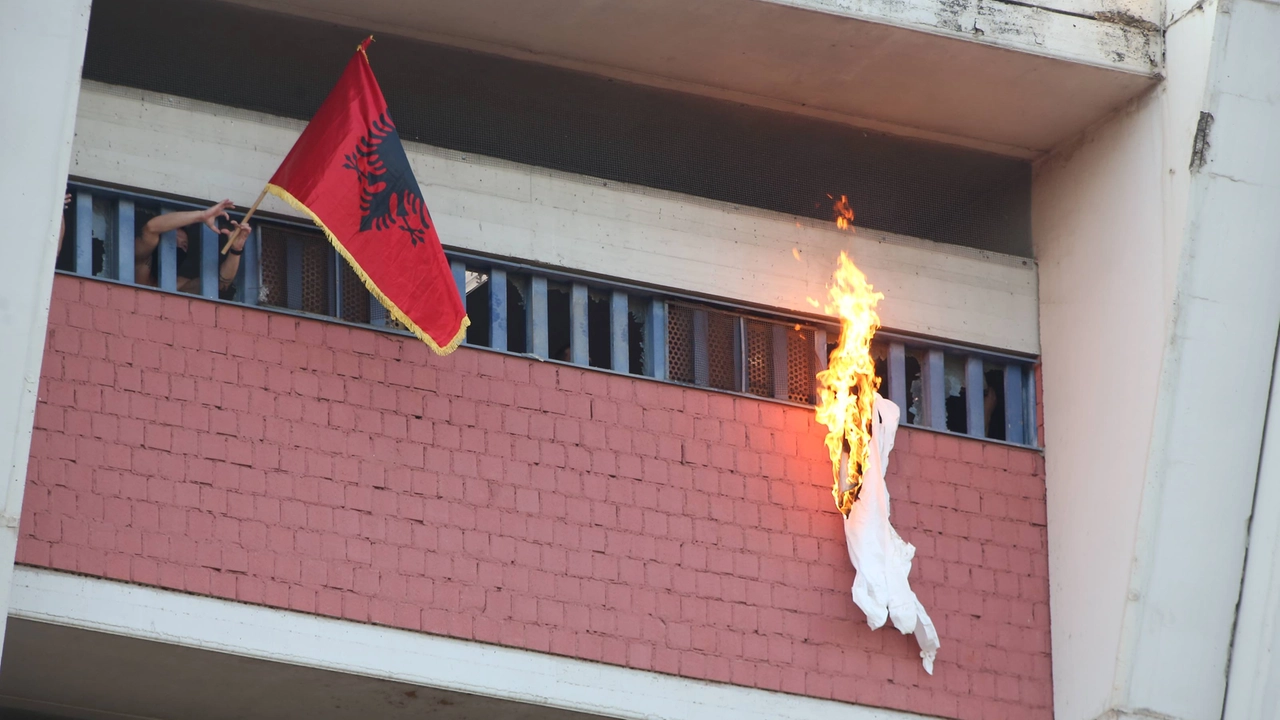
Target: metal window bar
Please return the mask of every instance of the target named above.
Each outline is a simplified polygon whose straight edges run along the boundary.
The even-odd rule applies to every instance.
[[[200,228],[200,295],[208,299],[215,299],[219,297],[220,281],[220,261],[224,256],[220,255],[221,243],[224,237],[201,223]]]
[[[649,376],[659,380],[668,380],[669,372],[667,306],[661,298],[651,298],[649,306],[649,312],[645,328],[646,335],[645,340],[646,351],[644,355],[645,364],[644,373]]]
[[[156,261],[152,268],[152,273],[158,280],[159,289],[174,292],[177,288],[177,238],[176,229],[161,234]],[[177,211],[179,208],[165,206],[160,209],[160,214],[165,214]]]
[[[1023,397],[1024,419],[1024,444],[1038,447],[1038,425],[1036,383],[1036,377],[1033,365],[1026,365],[1025,382]]]
[[[115,241],[106,263],[113,267],[112,276],[123,283],[135,283],[135,205],[130,199],[118,198],[114,205],[114,213],[113,226]]]
[[[986,438],[985,418],[985,388],[984,365],[981,358],[970,356],[965,359],[966,417],[966,431],[970,436]]]
[[[692,318],[693,380],[694,384],[705,387],[710,385],[710,378],[708,354],[708,314],[706,310],[697,309],[693,311]]]
[[[939,430],[946,430],[945,385],[945,359],[943,351],[939,349],[929,349],[925,356],[925,362],[922,368],[923,400],[923,412],[927,427]]]
[[[490,338],[489,347],[496,350],[508,350],[508,299],[507,274],[505,270],[498,268],[490,268],[489,284]]]
[[[550,358],[549,345],[549,325],[547,280],[545,276],[535,275],[529,277],[529,298],[526,304],[526,348],[528,352],[544,360]]]
[[[611,356],[610,369],[620,372],[630,373],[629,302],[626,292],[614,290],[610,297],[610,346]]]
[[[788,326],[776,324],[772,328],[772,355],[771,360],[773,373],[773,397],[777,399],[789,399],[790,393],[789,347]]]
[[[1022,443],[1026,441],[1024,411],[1022,365],[1011,363],[1004,366],[1004,391],[1005,437],[1006,441]]]
[[[74,272],[79,275],[86,276],[92,276],[92,256],[93,244],[92,240],[93,220],[93,194],[86,190],[78,190],[74,195],[74,232],[73,236],[74,248]]]
[[[330,245],[327,249],[329,258],[325,268],[325,279],[332,291],[327,294],[327,314],[334,317],[341,317],[343,285],[344,285],[339,263],[345,262],[337,250]]]
[[[589,290],[586,284],[580,283],[573,283],[571,287],[570,300],[570,354],[572,363],[585,366],[589,365],[589,341],[588,316]]]

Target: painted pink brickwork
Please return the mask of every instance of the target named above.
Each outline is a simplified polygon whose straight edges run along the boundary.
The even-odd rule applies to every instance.
[[[829,466],[812,411],[465,348],[438,359],[412,338],[60,275],[55,287],[18,558],[28,564],[686,676],[948,717],[1045,719],[1052,716],[1043,466],[1039,453],[901,429],[889,475],[895,525],[918,550],[913,582],[944,640],[933,678],[922,673],[914,640],[890,630],[871,632],[849,598],[852,573],[829,491]]]

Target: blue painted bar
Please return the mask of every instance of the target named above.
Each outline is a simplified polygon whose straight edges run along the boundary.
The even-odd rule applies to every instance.
[[[289,235],[286,239],[286,295],[287,307],[293,310],[302,310],[302,302],[303,262],[304,249],[301,240]]]
[[[966,403],[966,427],[968,435],[976,437],[986,437],[984,402],[984,366],[981,358],[971,356],[966,358],[965,373]]]
[[[693,329],[694,383],[699,386],[709,386],[710,382],[709,375],[709,364],[708,343],[709,325],[707,311],[696,308],[693,312]]]
[[[629,340],[629,304],[628,295],[621,291],[613,291],[611,295],[610,314],[610,331],[611,369],[620,372],[631,372],[630,363]]]
[[[1011,363],[1005,366],[1004,375],[1004,392],[1005,438],[1007,442],[1022,443],[1026,442],[1024,435],[1024,408],[1022,367],[1018,364]]]
[[[588,289],[586,285],[581,283],[573,283],[571,287],[570,302],[570,336],[571,360],[574,364],[583,365],[589,365],[588,294]]]
[[[499,350],[508,350],[508,301],[507,274],[505,270],[494,268],[489,273],[490,347]]]
[[[889,400],[899,407],[904,417],[907,410],[906,373],[905,359],[906,359],[905,345],[901,343],[890,343],[887,364],[887,372],[888,396]]]
[[[342,285],[340,269],[341,265],[345,260],[335,248],[330,248],[331,258],[326,267],[326,274],[327,286],[334,291],[328,293],[328,302],[327,315],[340,318],[342,305]]]
[[[789,399],[788,326],[778,324],[773,326],[772,348],[773,352],[772,362],[773,378],[773,396],[777,399]]]
[[[926,361],[922,369],[923,381],[923,411],[928,427],[942,430],[946,430],[946,413],[945,402],[946,398],[944,353],[940,350],[927,350]]]
[[[335,290],[331,294],[331,305],[334,309],[333,316],[343,318],[343,310],[345,306],[345,300],[347,292],[355,292],[356,290],[348,286],[344,279],[344,275],[341,271],[342,265],[347,261],[334,249],[334,259],[331,272],[331,287]]]
[[[213,299],[218,297],[220,280],[220,259],[225,256],[220,255],[221,243],[226,240],[227,236],[220,235],[201,223],[200,228],[200,295],[206,298]]]
[[[1027,365],[1025,376],[1024,409],[1025,422],[1024,427],[1025,444],[1038,447],[1038,416],[1036,410],[1037,395],[1036,390],[1036,377],[1033,366]]]
[[[529,297],[526,306],[526,345],[527,351],[540,358],[549,359],[549,331],[547,278],[535,275],[530,277]]]
[[[239,289],[239,300],[249,305],[257,305],[259,301],[261,282],[261,229],[255,226],[246,242],[237,275],[237,285]]]
[[[133,201],[122,198],[116,201],[114,227],[116,236],[113,275],[116,279],[126,283],[135,283],[135,207]]]
[[[653,298],[650,302],[649,311],[645,326],[646,337],[644,358],[645,364],[645,374],[659,380],[668,380],[669,373],[668,369],[667,316],[666,302],[659,298]]]
[[[450,261],[450,266],[460,298],[461,298],[465,309],[466,301],[466,267],[464,261]]]
[[[93,242],[92,238],[93,226],[93,196],[88,190],[77,190],[74,195],[73,201],[75,205],[74,222],[72,241],[74,245],[74,272],[79,275],[88,276],[92,275]],[[66,239],[64,235],[64,244]]]
[[[163,290],[176,291],[177,285],[177,236],[176,231],[170,231],[161,234],[158,250],[152,269],[153,276],[158,280],[158,286]],[[161,214],[166,214],[175,211],[175,208],[162,207]]]

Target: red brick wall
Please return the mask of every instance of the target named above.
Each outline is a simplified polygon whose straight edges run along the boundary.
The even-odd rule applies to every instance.
[[[849,599],[852,573],[832,499],[822,431],[804,409],[464,348],[446,358],[433,357],[416,339],[60,275],[56,280],[18,556],[18,562],[261,604],[560,654],[648,670],[950,717],[993,719],[1052,717],[1043,468],[1039,453],[913,430],[900,430],[889,477],[896,528],[919,549],[912,584],[934,618],[943,641],[934,677],[923,674],[914,640],[888,628],[872,633]]]

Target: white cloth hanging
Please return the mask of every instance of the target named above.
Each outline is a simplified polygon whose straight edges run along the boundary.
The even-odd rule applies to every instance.
[[[874,630],[884,625],[888,618],[902,634],[914,633],[919,644],[924,668],[929,674],[933,674],[933,663],[940,644],[936,630],[926,611],[909,585],[908,578],[915,550],[914,546],[904,541],[889,523],[889,497],[885,481],[889,455],[893,446],[901,410],[895,404],[877,394],[873,406],[873,418],[868,462],[863,469],[861,492],[844,523],[847,547],[856,575],[852,588],[853,602],[866,614],[869,626]],[[847,462],[841,462],[842,475],[847,474]]]

